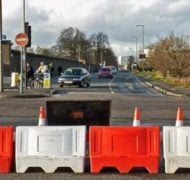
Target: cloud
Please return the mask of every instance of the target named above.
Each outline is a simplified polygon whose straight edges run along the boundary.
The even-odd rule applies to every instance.
[[[48,46],[54,44],[62,30],[71,26],[76,27],[85,32],[88,36],[94,33],[103,32],[108,35],[111,44],[117,55],[124,54],[131,48],[135,48],[135,43],[131,36],[138,36],[139,45],[142,46],[142,29],[136,27],[136,24],[143,24],[144,26],[145,46],[155,41],[158,36],[168,35],[171,32],[175,32],[184,35],[189,35],[190,29],[189,23],[190,23],[189,11],[190,7],[190,1],[186,0],[126,0],[128,1],[120,0],[93,0],[89,1],[83,0],[72,0],[68,1],[62,0],[32,0],[27,1],[26,12],[26,17],[32,26],[32,41],[34,45],[39,45]],[[11,9],[11,13],[5,13],[4,32],[14,40],[15,33],[20,31],[22,24],[21,20],[22,18],[22,3],[19,7],[18,4],[15,9]],[[11,2],[11,0],[6,0],[6,3]]]
[[[33,7],[27,7],[25,8],[29,11],[26,11],[26,17],[25,21],[29,23],[32,27],[32,45],[39,46],[37,45],[45,46],[53,44],[56,42],[57,35],[54,26],[51,26],[50,21],[50,19],[51,11],[41,10],[39,10]],[[7,17],[5,19],[3,23],[3,34],[6,34],[7,38],[11,40],[14,44],[14,40],[17,33],[23,32],[23,25],[22,8],[20,7],[17,9],[11,14]],[[14,15],[17,14],[17,16]]]

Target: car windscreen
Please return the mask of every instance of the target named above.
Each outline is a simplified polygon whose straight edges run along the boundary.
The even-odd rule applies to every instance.
[[[82,75],[82,70],[80,69],[69,69],[65,71],[64,74],[65,75]]]
[[[103,68],[101,69],[99,70],[101,71],[112,71],[108,68]]]

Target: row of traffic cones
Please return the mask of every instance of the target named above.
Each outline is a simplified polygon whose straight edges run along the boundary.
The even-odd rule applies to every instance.
[[[39,119],[38,126],[43,126],[47,125],[46,120],[45,108],[42,105],[40,108],[39,115]],[[178,107],[177,111],[176,122],[176,126],[183,126],[183,122],[184,116],[183,111],[181,107]],[[133,126],[140,126],[141,122],[140,124],[140,109],[139,107],[135,107],[134,116],[133,122]]]
[[[183,126],[184,115],[183,111],[181,107],[178,107],[177,112],[176,121],[176,125],[177,127],[182,126]],[[134,113],[133,127],[134,126],[140,126],[140,109],[137,107],[136,106]]]

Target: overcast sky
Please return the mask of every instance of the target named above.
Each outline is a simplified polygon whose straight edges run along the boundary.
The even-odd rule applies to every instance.
[[[132,36],[137,36],[139,46],[142,46],[142,27],[136,27],[137,24],[144,25],[144,31],[145,46],[156,41],[158,36],[165,36],[172,32],[189,37],[190,33],[190,0],[26,0],[26,19],[32,26],[32,46],[38,46],[49,47],[55,43],[62,30],[69,27],[76,27],[87,34],[87,37],[93,33],[103,32],[108,35],[110,43],[116,55],[125,55],[130,53],[134,53],[135,47],[135,39],[132,39]],[[14,43],[16,34],[22,31],[22,18],[23,0],[2,0],[3,22],[3,32],[7,37],[10,40]]]

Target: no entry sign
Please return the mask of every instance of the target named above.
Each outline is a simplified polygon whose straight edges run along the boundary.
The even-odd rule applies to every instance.
[[[17,44],[18,45],[24,47],[28,44],[28,37],[26,33],[20,33],[16,35],[15,41]]]

